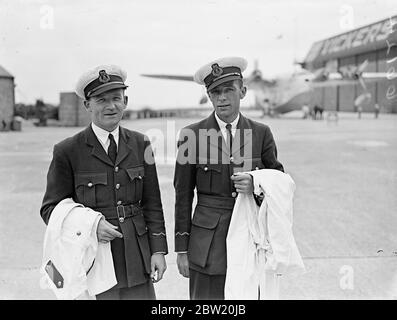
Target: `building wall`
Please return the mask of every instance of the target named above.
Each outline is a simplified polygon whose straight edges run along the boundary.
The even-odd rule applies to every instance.
[[[85,126],[89,124],[90,120],[89,113],[87,112],[82,100],[73,92],[61,92],[60,95],[59,117],[59,121],[66,126]]]
[[[389,79],[386,79],[377,83],[377,101],[381,107],[381,111],[386,112],[390,112],[397,113],[397,79],[396,75],[397,71],[397,46],[391,46],[390,50],[385,49],[378,52],[377,57],[377,72],[389,72]]]
[[[354,110],[354,100],[356,96],[356,89],[354,84],[343,86],[339,86],[339,99],[338,103],[339,111],[349,112],[353,112]],[[339,62],[339,67],[355,66],[356,64],[356,58],[354,55],[353,57],[349,57],[340,59]]]
[[[323,105],[326,110],[335,111],[337,110],[337,92],[338,88],[335,86],[325,87],[324,90],[324,105]]]
[[[354,100],[356,96],[356,89],[354,84],[350,84],[343,86],[339,86],[339,111],[346,112],[353,112],[354,110]]]
[[[0,78],[0,128],[2,128],[2,124],[3,120],[7,123],[7,129],[9,129],[10,124],[13,119],[14,113],[14,82],[12,78]]]
[[[314,89],[311,95],[311,99],[310,106],[312,109],[315,105],[319,106],[323,106],[323,100],[324,92],[324,88],[320,87],[318,87]]]
[[[357,56],[357,66],[359,66],[366,60],[368,60],[368,64],[364,72],[377,72],[377,54],[378,53],[374,52],[367,53],[361,54]],[[376,81],[371,83],[366,83],[367,90],[371,95],[369,102],[362,105],[363,112],[374,112],[374,106],[376,102]],[[366,92],[360,84],[356,84],[356,97]]]
[[[77,106],[78,114],[78,122],[77,126],[87,126],[91,121],[90,115],[84,105],[83,100],[78,97],[77,96],[78,100]]]

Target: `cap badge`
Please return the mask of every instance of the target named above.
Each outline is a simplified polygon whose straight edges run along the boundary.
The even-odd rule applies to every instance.
[[[99,73],[99,81],[102,83],[106,83],[110,81],[110,76],[107,74],[105,70],[100,70]]]
[[[212,74],[214,77],[218,77],[223,74],[223,69],[216,63],[211,66],[212,70]]]

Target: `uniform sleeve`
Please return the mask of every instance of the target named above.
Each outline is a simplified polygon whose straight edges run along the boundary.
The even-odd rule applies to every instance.
[[[154,160],[154,155],[148,138],[145,138],[145,156],[146,156],[152,159],[145,159],[144,163],[145,169],[145,176],[143,182],[143,189],[142,202],[144,218],[149,232],[149,240],[151,253],[161,253],[168,254],[168,248],[166,234],[164,216],[162,206],[161,197],[156,167]]]
[[[267,169],[275,169],[284,172],[284,169],[282,164],[278,161],[277,156],[277,148],[271,131],[269,127],[266,127],[266,130],[263,142],[261,157],[263,163]]]
[[[40,211],[40,215],[47,225],[52,212],[55,206],[62,200],[73,196],[74,188],[74,179],[71,166],[68,158],[61,148],[56,145],[53,150],[53,156],[47,175],[47,184],[45,193]]]
[[[187,134],[187,130],[183,130],[179,138],[178,147],[177,158],[174,175],[175,201],[175,252],[186,252],[188,248],[189,239],[191,227],[191,222],[192,204],[194,196],[194,191],[196,184],[196,175],[195,154],[196,146],[191,142],[195,142],[194,135],[189,138],[189,134]]]

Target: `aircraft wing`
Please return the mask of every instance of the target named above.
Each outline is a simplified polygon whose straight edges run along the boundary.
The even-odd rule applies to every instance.
[[[141,76],[145,77],[161,79],[172,80],[187,81],[192,82],[194,81],[193,76],[183,75],[176,75],[156,74],[141,74]],[[207,103],[208,99],[206,95],[204,95],[200,98],[199,103],[201,105]]]
[[[193,76],[183,75],[177,75],[157,74],[141,74],[141,76],[145,77],[161,79],[173,80],[188,81],[194,81]],[[252,79],[250,76],[249,78],[245,78],[243,79],[244,83],[245,84],[249,87],[257,85],[270,86],[274,86],[275,82],[274,81],[270,81],[259,77]]]
[[[373,79],[375,80],[384,79],[386,80],[388,76],[389,75],[385,72],[364,72],[362,75],[362,76],[366,81],[369,80]]]
[[[141,76],[145,77],[163,79],[173,80],[188,81],[194,81],[193,78],[193,76],[183,75],[175,75],[157,74],[141,74]]]
[[[261,88],[262,87],[271,87],[275,86],[275,81],[272,81],[264,79],[263,78],[257,79],[243,78],[244,85],[245,84],[248,88],[249,89],[254,89],[257,87]]]

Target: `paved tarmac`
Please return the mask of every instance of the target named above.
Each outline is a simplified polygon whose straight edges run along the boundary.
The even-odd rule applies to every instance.
[[[379,119],[374,119],[373,114],[363,114],[360,120],[356,114],[340,113],[338,122],[323,120],[301,120],[297,114],[276,118],[258,118],[253,115],[255,120],[268,124],[271,128],[278,147],[279,159],[297,184],[294,201],[294,235],[308,271],[303,275],[283,278],[281,284],[281,299],[397,299],[397,115],[381,114]],[[51,290],[42,290],[39,285],[42,248],[45,226],[39,214],[39,210],[45,188],[47,170],[51,159],[53,144],[77,132],[83,128],[47,127],[38,128],[25,121],[21,132],[0,132],[0,299],[56,299]],[[179,275],[175,261],[173,234],[174,191],[172,186],[173,170],[173,155],[171,151],[163,158],[159,157],[158,168],[170,253],[166,257],[168,268],[162,281],[155,285],[158,299],[188,299],[188,280]],[[199,119],[175,119],[169,118],[122,121],[125,127],[147,133],[154,128],[163,133],[168,145],[172,146],[176,131],[182,127]],[[171,137],[166,137],[167,130]]]

